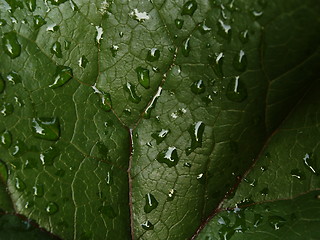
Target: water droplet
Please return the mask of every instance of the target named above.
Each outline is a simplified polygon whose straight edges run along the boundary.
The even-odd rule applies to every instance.
[[[69,50],[71,45],[71,42],[66,40],[64,42],[65,50]]]
[[[78,63],[79,67],[84,68],[86,67],[89,62],[87,58],[83,55],[82,56],[79,60]]]
[[[102,108],[106,111],[110,111],[112,107],[111,95],[108,93],[106,93],[102,92],[104,93],[100,94],[101,98]]]
[[[20,192],[24,191],[26,189],[26,185],[23,180],[20,179],[22,178],[16,177],[15,180],[15,188]]]
[[[100,213],[105,216],[106,216],[111,219],[115,218],[117,215],[112,206],[111,205],[108,205],[104,206],[100,206],[98,209],[99,213]]]
[[[141,67],[138,67],[134,70],[136,71],[139,83],[146,89],[150,88],[150,81],[149,70],[145,68]]]
[[[22,82],[22,80],[19,74],[13,71],[12,71],[6,76],[8,77],[6,77],[8,81],[14,85],[15,85]]]
[[[60,27],[54,23],[49,25],[48,26],[46,29],[46,31],[53,32],[58,31]]]
[[[55,141],[59,139],[60,135],[60,126],[58,118],[54,117],[55,118],[42,117],[40,118],[33,118],[31,122],[31,126],[33,134],[36,138],[44,139],[46,140]]]
[[[16,33],[12,31],[13,32],[8,32],[3,35],[2,42],[4,50],[5,53],[12,59],[16,58],[16,57],[20,56],[21,52],[21,46],[19,42],[18,41]]]
[[[191,91],[195,94],[200,94],[205,92],[206,88],[203,82],[203,80],[199,80],[194,82],[193,83],[191,86]]]
[[[149,213],[153,210],[158,206],[158,202],[154,196],[150,193],[149,193],[145,195],[145,198],[146,202],[144,207],[144,211],[145,213]]]
[[[175,22],[174,20],[176,28],[181,29],[182,29],[184,22],[184,20],[180,19],[175,19]]]
[[[157,48],[153,48],[149,50],[147,55],[146,60],[152,62],[157,61],[160,57],[160,50],[157,49]]]
[[[186,15],[193,16],[194,13],[197,9],[197,2],[194,0],[192,0],[187,2],[183,5],[181,15]]]
[[[218,31],[219,35],[228,40],[232,39],[231,38],[231,26],[225,23],[221,20],[219,20],[218,23],[218,29],[219,29]]]
[[[246,70],[247,64],[247,58],[243,50],[239,50],[241,51],[234,57],[233,64],[234,68],[238,71],[242,72]]]
[[[139,12],[138,9],[134,9],[129,15],[131,18],[141,23],[142,22],[144,22],[146,20],[150,19],[150,18],[146,12]]]
[[[186,39],[182,44],[183,44],[182,49],[182,54],[186,57],[188,57],[191,50],[190,41],[190,37]]]
[[[0,113],[5,117],[10,115],[14,112],[14,108],[12,104],[10,103],[5,103],[7,102],[3,103],[2,104],[0,107]]]
[[[209,63],[212,67],[216,75],[221,78],[222,77],[223,77],[222,65],[223,65],[224,54],[221,51],[221,53],[213,55],[209,55],[208,58]]]
[[[155,95],[152,100],[147,107],[144,112],[144,113],[143,117],[148,119],[149,117],[150,119],[152,109],[154,109],[156,105],[157,100],[160,96],[162,92],[162,88],[161,85],[158,89],[157,93]]]
[[[171,201],[174,200],[176,194],[176,190],[175,189],[171,189],[168,194],[167,201]]]
[[[124,34],[123,32],[119,32],[120,39],[121,38],[125,35]]]
[[[306,152],[304,159],[303,157],[303,161],[307,169],[308,169],[314,174],[318,176],[319,174],[319,170],[318,170],[316,162],[314,158],[310,156],[312,155],[307,153]]]
[[[148,220],[147,221],[142,224],[141,223],[142,228],[148,231],[149,230],[153,230],[154,229],[154,225]]]
[[[44,188],[42,184],[35,184],[37,185],[33,186],[33,195],[37,197],[42,197],[44,194]]]
[[[188,130],[189,133],[191,137],[191,145],[190,147],[186,149],[186,155],[188,155],[196,149],[196,148],[201,147],[202,147],[202,140],[205,127],[205,124],[201,121],[199,121],[192,125]]]
[[[47,214],[52,215],[58,212],[59,210],[59,209],[58,205],[54,202],[49,202],[45,209],[45,212],[46,210]]]
[[[248,34],[248,30],[244,30],[246,31],[243,31],[239,33],[239,37],[240,41],[244,44],[248,42],[249,38]]]
[[[263,218],[262,215],[258,214],[254,214],[254,222],[253,220],[254,225],[252,226],[257,227],[261,224]]]
[[[5,82],[1,75],[0,76],[0,94],[3,93],[3,92],[5,88]]]
[[[265,172],[268,168],[265,166],[261,166],[260,168],[262,172]]]
[[[276,230],[277,230],[281,229],[279,228],[285,225],[286,220],[283,218],[279,216],[269,216],[268,219],[269,224]]]
[[[129,82],[126,82],[128,83],[124,85],[124,90],[128,92],[129,93],[129,97],[130,101],[132,101],[134,103],[139,103],[141,101],[141,97],[137,95],[135,86],[133,85]]]
[[[36,7],[36,0],[26,0],[26,2],[27,8],[30,9],[28,10],[32,12],[35,11]]]
[[[247,90],[245,85],[239,78],[239,76],[236,77],[231,79],[227,87],[226,95],[229,100],[236,102],[240,102],[244,101],[247,97]]]
[[[112,45],[110,48],[113,58],[114,56],[115,58],[119,49],[119,46],[115,45]]]
[[[23,142],[25,141],[17,140],[13,146],[12,155],[15,157],[19,157],[23,155],[23,154],[27,152],[28,149],[25,143]]]
[[[177,151],[175,147],[169,147],[168,149],[163,151],[164,152],[159,153],[157,157],[157,161],[160,163],[164,163],[168,165],[168,167],[172,167],[176,165],[177,165],[179,159],[178,156]]]
[[[296,178],[300,180],[305,180],[306,178],[306,176],[304,172],[298,169],[292,169],[291,172],[291,176]]]
[[[52,46],[50,50],[52,54],[54,54],[56,57],[61,58],[62,58],[62,54],[61,45],[59,42],[55,42]]]
[[[95,39],[98,44],[100,44],[100,42],[103,38],[102,39],[103,32],[104,34],[102,27],[98,26],[94,27],[96,28],[96,34]]]
[[[49,87],[53,89],[57,88],[67,83],[73,76],[73,72],[71,68],[66,66],[59,65],[56,67],[56,71],[54,77],[54,81]]]
[[[4,182],[2,183],[6,183],[8,178],[8,170],[5,163],[0,160],[0,179]]]
[[[55,158],[59,155],[59,151],[56,147],[52,146],[47,149],[47,150],[42,153],[40,153],[40,160],[42,163],[42,165],[46,165],[49,166],[53,165],[54,161]]]
[[[201,34],[205,34],[211,31],[211,28],[206,25],[205,21],[203,21],[203,22],[199,24],[199,30]]]
[[[170,131],[171,130],[166,129],[162,129],[162,130],[155,133],[152,133],[151,136],[155,139],[157,144],[159,144],[164,141],[164,140],[167,136]]]
[[[4,131],[0,134],[0,144],[6,148],[8,149],[8,147],[9,149],[12,143],[12,136],[10,132],[6,130]]]
[[[5,26],[7,23],[4,19],[0,19],[0,27]]]
[[[253,9],[252,14],[255,19],[257,19],[263,15],[263,11],[260,11],[254,10]]]
[[[189,168],[193,167],[192,166],[192,164],[187,162],[186,163],[185,162],[183,166]]]
[[[42,26],[46,24],[47,22],[39,15],[35,15],[33,19],[35,29],[37,30],[38,29]]]

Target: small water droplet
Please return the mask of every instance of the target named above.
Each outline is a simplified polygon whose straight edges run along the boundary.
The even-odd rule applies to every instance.
[[[19,157],[23,155],[23,154],[27,152],[28,149],[25,143],[23,142],[25,141],[17,140],[13,146],[12,155],[15,157]]]
[[[119,49],[119,46],[115,45],[112,45],[110,48],[113,58],[114,56],[115,58]]]
[[[64,42],[65,50],[69,50],[71,45],[71,42],[66,40]]]
[[[35,15],[33,19],[35,29],[37,30],[38,29],[42,26],[46,24],[47,22],[39,15]]]
[[[59,206],[54,202],[49,202],[45,209],[45,212],[46,210],[47,214],[52,215],[58,212],[59,210]]]
[[[106,93],[102,92],[104,93],[100,94],[101,98],[102,108],[106,111],[110,111],[112,107],[111,95],[108,93]]]
[[[311,154],[306,153],[304,158],[303,159],[304,164],[308,170],[309,170],[314,174],[318,176],[319,176],[320,173],[317,167],[317,165],[315,160],[312,156],[311,158]]]
[[[59,155],[59,151],[56,147],[52,146],[47,149],[47,150],[42,153],[40,153],[40,160],[43,166],[44,165],[49,166],[53,165],[54,161],[55,158]]]
[[[0,27],[7,25],[7,23],[4,19],[0,19]]]
[[[78,63],[79,67],[83,68],[87,68],[86,67],[89,62],[87,58],[83,55],[82,56],[79,60]]]
[[[50,50],[52,54],[54,54],[56,57],[61,58],[62,58],[62,53],[61,44],[59,42],[55,42],[52,46]]]
[[[8,81],[14,85],[15,85],[22,82],[21,78],[19,74],[13,71],[12,71],[6,76],[8,77],[6,77]]]
[[[175,147],[169,147],[168,149],[158,154],[157,158],[156,158],[159,163],[164,163],[168,165],[168,167],[172,167],[176,165],[178,165],[177,164],[179,160],[177,151]]]
[[[115,218],[117,215],[112,206],[110,205],[106,205],[104,206],[100,206],[98,209],[99,213],[105,216],[106,216],[111,219]]]
[[[239,50],[241,51],[234,57],[233,64],[234,68],[238,71],[242,72],[246,70],[247,64],[247,58],[243,50]]]
[[[67,83],[73,76],[73,72],[71,68],[66,66],[59,65],[56,67],[56,71],[54,77],[54,81],[49,87],[53,89],[57,88]]]
[[[253,220],[254,225],[253,225],[255,228],[259,226],[261,223],[263,218],[262,215],[258,214],[254,214],[254,222]]]
[[[205,92],[206,88],[203,82],[203,80],[199,80],[194,82],[193,83],[191,86],[191,91],[195,94],[200,94]]]
[[[218,31],[219,35],[226,39],[226,40],[230,40],[231,38],[231,26],[227,24],[220,19],[218,22],[218,29],[219,29]]]
[[[290,173],[291,173],[291,176],[296,178],[300,180],[305,180],[306,178],[306,176],[304,172],[298,169],[292,169]]]
[[[157,61],[160,57],[160,50],[156,48],[153,48],[149,50],[147,55],[146,60],[152,62]]]
[[[216,75],[221,78],[223,77],[223,73],[222,69],[223,63],[224,55],[221,51],[221,53],[213,55],[209,55],[208,58],[209,63],[212,67]]]
[[[6,148],[8,149],[8,147],[9,149],[12,143],[12,136],[10,132],[6,130],[4,131],[0,134],[0,144]]]
[[[196,148],[201,147],[202,147],[202,140],[205,127],[205,124],[201,121],[199,121],[189,127],[188,131],[191,137],[191,145],[190,147],[186,149],[186,155],[188,155],[196,149]]]
[[[273,229],[278,230],[283,226],[285,225],[286,220],[283,218],[279,216],[269,216],[268,219],[269,224],[271,225]]]
[[[173,201],[175,197],[177,191],[175,189],[171,189],[171,191],[170,189],[167,197],[167,201]]]
[[[151,136],[155,139],[157,144],[159,144],[164,141],[165,137],[166,138],[170,131],[169,129],[162,129],[162,130],[155,133],[152,133]]]
[[[36,0],[26,0],[26,2],[27,8],[30,9],[28,10],[32,12],[35,11],[36,7]]]
[[[263,11],[261,11],[253,10],[252,13],[253,17],[256,19],[260,18],[263,14]]]
[[[192,166],[192,164],[187,162],[186,163],[185,162],[183,166],[189,168],[193,167]]]
[[[141,97],[137,95],[136,91],[136,87],[129,82],[126,82],[128,83],[124,85],[124,90],[128,92],[129,93],[129,97],[130,101],[132,101],[134,103],[139,103],[141,101]]]
[[[120,39],[121,38],[125,35],[124,34],[123,32],[119,32]]]
[[[7,103],[5,102],[1,104],[0,109],[0,113],[5,117],[10,115],[14,112],[14,108],[12,104],[11,103]]]
[[[24,191],[26,189],[26,185],[23,180],[20,179],[22,178],[16,177],[15,180],[15,188],[20,192]]]
[[[191,49],[190,42],[190,37],[186,39],[182,44],[183,44],[182,49],[182,54],[186,57],[188,57],[190,53]]]
[[[33,186],[33,195],[37,197],[42,197],[44,194],[44,188],[42,184],[35,184],[37,185]]]
[[[231,79],[227,87],[226,95],[229,100],[236,102],[240,102],[244,101],[247,97],[247,90],[245,85],[239,78],[239,76],[236,77]]]
[[[160,96],[162,92],[162,88],[161,85],[158,89],[157,93],[154,96],[152,100],[147,107],[144,112],[144,113],[143,117],[147,119],[150,118],[152,109],[154,109],[156,105],[157,100]]]
[[[205,184],[206,182],[206,177],[204,173],[199,173],[201,174],[198,174],[196,178],[199,182],[201,184]]]
[[[21,52],[21,46],[17,38],[17,36],[15,32],[11,31],[12,32],[8,32],[3,35],[2,41],[4,52],[12,59],[16,58],[16,57],[20,56]]]
[[[40,118],[33,118],[31,121],[31,127],[33,135],[37,138],[53,141],[55,141],[59,139],[60,135],[60,124],[58,118],[54,117],[55,118],[42,117]]]
[[[211,28],[207,26],[205,21],[204,21],[200,23],[199,26],[199,30],[201,34],[205,34],[211,31]]]
[[[138,67],[134,70],[136,71],[138,80],[141,85],[146,89],[150,88],[150,81],[149,70],[145,68],[141,67]]]
[[[239,34],[239,37],[240,41],[244,44],[248,42],[249,38],[248,34],[248,30],[243,30],[245,31],[241,31]]]
[[[8,170],[6,164],[0,160],[0,177],[4,184],[5,182],[6,184],[8,177]]]
[[[154,196],[150,193],[149,193],[145,195],[145,198],[146,202],[144,207],[144,211],[145,213],[149,213],[156,208],[157,208],[158,204],[158,202]]]
[[[48,26],[46,29],[46,31],[50,32],[54,32],[58,31],[60,27],[54,23],[49,25]]]
[[[148,231],[149,230],[153,230],[154,229],[154,225],[148,220],[147,221],[141,224],[141,225],[143,229]]]
[[[188,1],[183,5],[181,15],[186,15],[193,16],[194,13],[197,9],[197,2],[194,0],[190,0],[192,1]]]
[[[180,19],[175,19],[174,23],[175,23],[176,28],[181,29],[182,29],[184,22],[184,20]]]

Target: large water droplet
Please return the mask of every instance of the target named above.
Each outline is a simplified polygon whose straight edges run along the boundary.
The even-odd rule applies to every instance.
[[[19,191],[21,192],[25,190],[26,189],[26,185],[23,180],[20,179],[22,178],[16,177],[15,180],[15,188]]]
[[[205,92],[206,88],[203,82],[203,80],[199,80],[194,82],[193,83],[191,86],[191,91],[196,94],[200,94]]]
[[[146,89],[150,88],[150,81],[149,70],[145,68],[141,67],[138,67],[134,70],[136,71],[139,83]]]
[[[8,177],[8,170],[6,164],[0,160],[0,177],[4,184],[5,182],[6,184]]]
[[[147,221],[141,224],[142,228],[148,231],[149,230],[153,230],[154,229],[154,225],[148,220]]]
[[[4,51],[9,57],[13,59],[21,55],[21,46],[19,42],[18,41],[16,33],[12,31],[13,32],[8,32],[3,35],[2,42],[4,50]]]
[[[189,133],[191,137],[191,145],[190,147],[186,149],[186,154],[188,155],[192,152],[197,148],[200,147],[202,147],[202,140],[205,127],[205,124],[201,121],[199,121],[192,125],[188,130]]]
[[[42,184],[35,184],[37,185],[33,186],[33,195],[37,197],[42,197],[44,194],[44,188]]]
[[[5,82],[1,75],[0,76],[0,94],[3,93],[3,92],[5,88]]]
[[[110,205],[106,205],[104,206],[100,206],[98,209],[99,213],[101,213],[101,214],[106,216],[111,219],[115,218],[117,215],[112,206]]]
[[[160,163],[164,163],[168,165],[168,167],[172,167],[176,165],[178,165],[177,164],[179,160],[177,151],[175,147],[169,147],[168,149],[163,151],[164,152],[159,153],[157,157],[157,161]]]
[[[283,218],[279,216],[269,216],[268,219],[269,224],[276,230],[277,230],[281,229],[279,228],[285,225],[286,220]]]
[[[223,77],[222,65],[223,65],[224,54],[221,51],[221,53],[213,55],[209,55],[208,58],[209,63],[212,67],[216,75],[221,78]]]
[[[8,149],[8,147],[9,149],[12,143],[12,136],[10,132],[6,130],[4,131],[0,134],[0,144],[6,148]]]
[[[59,155],[59,151],[56,147],[52,146],[47,149],[47,150],[42,153],[40,153],[40,160],[42,163],[42,165],[46,165],[49,166],[53,165],[54,161],[55,158]]]
[[[96,26],[96,34],[95,39],[96,43],[100,44],[100,41],[104,38],[102,37],[104,32],[103,31],[102,27],[98,26]]]
[[[33,118],[31,122],[31,126],[32,130],[34,136],[38,138],[47,140],[54,141],[58,140],[60,136],[60,126],[58,118],[47,118],[41,117],[43,118]]]
[[[193,16],[194,13],[197,9],[197,2],[194,0],[192,0],[187,2],[183,5],[181,15],[186,15]]]
[[[144,207],[144,211],[145,213],[149,213],[153,210],[158,206],[158,202],[154,196],[150,193],[149,193],[145,195],[145,198],[146,202]]]
[[[150,119],[152,109],[154,109],[156,105],[157,100],[160,96],[162,92],[162,88],[161,85],[158,89],[157,93],[155,95],[152,100],[147,107],[144,112],[144,113],[143,117],[148,119],[149,117]]]
[[[306,178],[306,176],[304,172],[298,169],[292,169],[290,173],[291,173],[291,176],[296,178],[300,180],[305,180]]]
[[[218,31],[219,35],[226,39],[226,40],[230,40],[231,38],[231,26],[227,24],[221,20],[219,20],[218,23],[218,29],[219,29]]]
[[[47,214],[52,215],[58,212],[59,210],[59,209],[58,205],[54,202],[49,202],[45,209],[45,212],[46,210]]]
[[[139,103],[141,101],[141,97],[137,95],[135,86],[133,85],[129,82],[126,82],[128,83],[124,85],[124,90],[128,92],[129,93],[129,97],[130,101],[132,101],[134,103]]]
[[[148,12],[139,12],[138,9],[134,9],[129,15],[131,18],[141,23],[142,22],[144,22],[146,20],[150,19],[150,18],[147,13]]]
[[[157,61],[160,57],[160,50],[157,49],[157,48],[153,48],[149,50],[147,55],[146,60],[152,62]]]
[[[37,30],[38,29],[42,26],[46,24],[47,22],[39,15],[35,15],[33,19],[35,29]]]
[[[236,102],[240,102],[244,101],[247,97],[247,89],[245,85],[239,78],[239,76],[236,77],[231,79],[227,87],[226,95],[229,100]]]
[[[12,104],[10,103],[8,103],[4,102],[0,107],[0,113],[5,117],[10,115],[14,112],[14,108]]]
[[[6,76],[8,77],[6,77],[8,81],[14,85],[15,85],[22,82],[22,80],[19,74],[13,71],[12,71]]]
[[[247,64],[247,58],[243,50],[239,50],[241,51],[234,57],[233,64],[234,68],[238,71],[242,72],[246,70]]]
[[[184,20],[180,19],[175,19],[174,23],[175,21],[175,25],[178,29],[182,29],[184,22]]]
[[[171,130],[166,129],[162,129],[162,130],[155,133],[152,133],[151,136],[155,139],[157,144],[159,144],[164,141],[164,140],[167,136],[170,131]]]
[[[311,154],[306,153],[304,158],[303,159],[304,164],[308,170],[309,170],[314,174],[318,176],[320,173],[315,160],[312,156],[311,158]]]
[[[31,12],[35,11],[36,7],[36,0],[26,0],[26,3],[27,7]]]
[[[80,67],[85,68],[86,68],[86,67],[89,62],[87,58],[83,55],[82,56],[79,60],[78,63]]]
[[[244,44],[248,42],[249,39],[248,30],[245,30],[239,33],[239,37],[240,41]]]
[[[71,68],[66,66],[59,65],[56,67],[56,71],[54,76],[54,80],[53,82],[49,87],[53,89],[57,88],[67,83],[73,76],[73,72]]]
[[[199,30],[201,34],[205,34],[211,31],[211,28],[207,26],[205,21],[203,21],[203,22],[199,24]]]
[[[27,152],[28,149],[25,143],[23,142],[25,141],[17,140],[13,146],[12,155],[15,157],[19,157],[23,155],[23,154]]]
[[[52,54],[54,54],[56,57],[61,58],[62,58],[62,53],[61,44],[59,42],[55,42],[52,46],[50,50]]]
[[[186,57],[188,57],[190,53],[191,49],[190,42],[190,37],[186,39],[182,44],[182,54]]]

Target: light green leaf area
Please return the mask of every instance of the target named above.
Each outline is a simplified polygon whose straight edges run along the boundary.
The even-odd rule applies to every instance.
[[[151,1],[17,0],[8,0],[0,2],[0,75],[0,207],[6,214],[15,213],[36,221],[38,225],[62,239],[193,239],[205,225],[219,227],[215,220],[228,214],[222,210],[250,197],[257,205],[248,211],[260,213],[267,201],[274,201],[274,209],[290,214],[276,199],[285,199],[299,205],[302,213],[305,209],[303,202],[295,197],[319,188],[317,148],[317,120],[319,80],[319,32],[314,29],[320,22],[320,5],[311,0],[304,1],[290,0],[283,2],[232,0]],[[267,170],[261,173],[260,166]],[[296,213],[297,220],[303,217]]]

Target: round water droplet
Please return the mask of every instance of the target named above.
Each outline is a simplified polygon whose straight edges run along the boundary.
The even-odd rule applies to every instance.
[[[47,214],[52,215],[58,212],[59,210],[59,206],[54,202],[49,202],[45,209],[45,212],[46,210]]]
[[[190,37],[186,39],[182,44],[183,44],[182,47],[182,54],[186,57],[188,57],[190,53],[191,49],[190,42]]]
[[[306,178],[306,176],[304,172],[298,169],[292,169],[290,173],[291,173],[291,176],[300,180],[305,180]]]
[[[134,84],[133,86],[130,82],[126,82],[128,83],[124,85],[124,90],[128,92],[129,94],[129,98],[131,102],[135,103],[139,103],[141,101],[141,97],[137,95],[136,90]]]
[[[151,136],[155,139],[157,144],[159,144],[164,141],[165,137],[166,138],[170,131],[169,129],[162,129],[162,130],[151,134]]]
[[[7,25],[7,23],[4,19],[0,19],[0,27]]]
[[[8,77],[6,77],[9,82],[14,85],[15,85],[22,82],[22,80],[19,74],[13,71],[12,71],[6,76]]]
[[[0,76],[0,94],[4,92],[5,86],[5,82],[1,75]]]
[[[159,153],[156,159],[159,163],[164,163],[168,165],[168,167],[172,167],[176,165],[178,165],[177,164],[179,160],[177,151],[175,147],[169,147],[168,149],[163,151],[164,152]]]
[[[10,132],[6,130],[4,131],[0,134],[0,144],[4,147],[8,149],[8,147],[9,149],[12,143],[12,136]]]
[[[52,146],[47,149],[47,150],[42,153],[40,153],[40,160],[42,164],[42,165],[46,165],[49,166],[53,165],[54,161],[54,160],[59,154],[59,149],[54,146]]]
[[[119,49],[119,46],[115,45],[112,45],[110,48],[113,58],[114,56],[115,58]]]
[[[271,225],[273,229],[278,230],[283,226],[285,225],[286,221],[285,219],[279,216],[269,216],[268,219],[269,224]]]
[[[87,58],[83,55],[82,56],[79,60],[78,63],[81,68],[86,68],[86,67],[89,62]]]
[[[113,206],[107,205],[105,206],[101,206],[98,208],[98,212],[103,215],[106,216],[111,219],[115,218],[117,215],[113,208],[111,207]]]
[[[7,103],[5,102],[1,104],[0,107],[0,113],[5,117],[10,115],[14,112],[14,108],[12,104],[11,103]]]
[[[231,26],[227,24],[220,19],[218,22],[218,34],[224,38],[229,41],[231,40]]]
[[[205,124],[201,121],[199,121],[189,127],[188,131],[191,137],[191,145],[190,147],[186,149],[186,155],[188,155],[196,149],[196,148],[201,147],[202,147],[202,140],[205,127]]]
[[[180,19],[175,19],[174,23],[175,21],[175,25],[178,29],[182,29],[184,22],[184,20]]]
[[[0,177],[4,184],[5,182],[6,184],[8,177],[8,170],[6,164],[2,161],[0,159]]]
[[[55,42],[52,46],[50,50],[52,54],[54,54],[56,57],[61,58],[62,58],[62,53],[61,44],[59,42]]]
[[[311,154],[307,153],[306,153],[303,159],[304,164],[307,169],[317,176],[319,176],[320,172],[317,166],[317,164],[316,160],[312,157],[311,158]]]
[[[47,140],[54,141],[58,140],[60,136],[60,126],[58,118],[33,118],[31,121],[31,127],[33,135],[38,138]]]
[[[33,195],[37,197],[42,197],[44,194],[44,188],[42,184],[35,184],[37,185],[33,186]]]
[[[27,8],[30,9],[28,10],[32,12],[35,11],[36,7],[36,0],[27,0],[25,1],[27,6]]]
[[[190,0],[192,1],[188,1],[183,5],[181,15],[186,15],[193,16],[194,13],[197,9],[197,2],[194,0]]]
[[[19,42],[18,41],[16,33],[12,31],[13,32],[8,32],[3,35],[2,42],[4,50],[4,51],[9,57],[13,59],[21,55],[21,46]]]
[[[203,22],[199,24],[199,28],[198,28],[201,34],[205,34],[211,31],[211,28],[207,26],[205,21],[203,21]]]
[[[160,57],[160,50],[157,49],[157,48],[153,48],[149,50],[147,55],[146,60],[152,62],[157,61]]]
[[[247,58],[243,50],[239,50],[241,51],[234,57],[233,64],[234,68],[238,71],[242,72],[246,70],[247,64]]]
[[[149,230],[153,230],[154,229],[154,225],[148,220],[147,221],[142,224],[141,223],[142,228],[148,231]]]
[[[236,77],[231,79],[227,87],[226,95],[229,100],[236,102],[240,102],[244,101],[247,97],[247,90],[245,84],[240,80],[238,76]]]
[[[39,15],[35,15],[33,19],[35,29],[37,30],[38,29],[42,26],[46,24],[47,22]]]
[[[16,177],[15,180],[15,188],[19,191],[21,192],[25,190],[26,189],[26,185],[23,180],[20,179],[22,178]]]
[[[149,193],[145,195],[145,198],[146,202],[144,207],[144,211],[145,213],[149,213],[153,210],[158,206],[158,202],[154,196],[150,193]]]
[[[205,92],[206,88],[203,82],[203,80],[199,80],[194,82],[193,83],[191,86],[191,91],[195,94],[200,94]]]
[[[240,41],[244,44],[248,42],[249,41],[248,30],[244,30],[246,31],[243,31],[239,33],[239,37]]]
[[[209,63],[212,67],[216,75],[221,78],[223,77],[223,72],[222,68],[223,64],[224,55],[221,51],[221,53],[213,55],[209,55],[208,57],[208,61]]]
[[[48,86],[51,88],[54,89],[64,85],[65,84],[73,77],[73,72],[71,68],[66,66],[59,65],[56,67],[56,71],[54,76],[54,80],[52,84]]]
[[[134,70],[136,71],[138,80],[141,85],[146,89],[150,88],[150,81],[149,70],[145,68],[141,67],[138,67]]]

